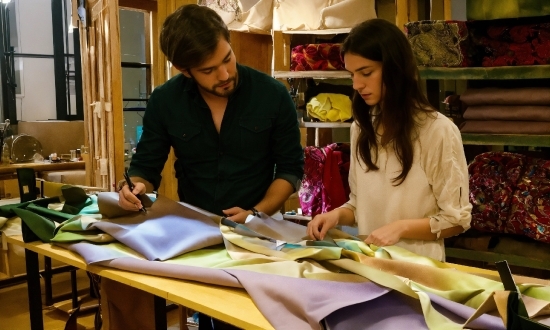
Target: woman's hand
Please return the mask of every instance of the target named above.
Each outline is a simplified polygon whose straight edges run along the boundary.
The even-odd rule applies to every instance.
[[[375,230],[363,241],[367,244],[373,244],[377,246],[386,246],[393,245],[400,241],[402,237],[402,233],[406,226],[402,221],[394,221]]]
[[[140,200],[135,196],[146,193],[146,187],[144,183],[140,182],[135,182],[133,191],[130,190],[128,185],[123,185],[119,192],[119,201],[118,203],[121,208],[128,210],[138,211],[142,208],[142,204]]]
[[[327,213],[316,215],[308,224],[307,228],[307,232],[310,237],[315,240],[323,240],[328,230],[334,227],[338,224],[339,220],[339,214],[334,210]]]

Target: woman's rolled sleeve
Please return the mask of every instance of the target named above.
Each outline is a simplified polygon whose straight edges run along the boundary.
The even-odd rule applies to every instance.
[[[427,176],[430,180],[433,188],[433,192],[439,208],[439,212],[433,215],[429,216],[431,231],[439,237],[442,230],[458,226],[462,227],[464,231],[470,228],[472,206],[469,202],[469,185],[468,170],[460,134],[458,130],[454,124],[450,123],[443,132],[442,136],[433,148],[434,152],[429,152],[426,161]]]

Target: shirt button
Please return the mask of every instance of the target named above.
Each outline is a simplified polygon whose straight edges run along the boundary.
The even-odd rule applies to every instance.
[[[259,129],[256,127],[253,129],[256,131]]]
[[[223,153],[221,150],[219,153],[220,156],[224,154]]]
[[[183,137],[186,137],[186,134],[184,132]]]

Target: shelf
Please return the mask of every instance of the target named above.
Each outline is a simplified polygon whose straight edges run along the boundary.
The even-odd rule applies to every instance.
[[[458,68],[436,67],[419,67],[420,75],[422,79],[466,79],[470,80],[497,79],[533,79],[550,78],[550,65],[533,65],[531,66],[517,66],[495,67],[464,67]]]
[[[351,28],[343,28],[339,29],[335,29],[313,30],[280,30],[276,32],[280,32],[284,34],[301,34],[322,35],[327,35],[336,34],[349,33],[351,30]]]
[[[338,79],[347,78],[347,79],[351,78],[351,74],[347,71],[335,70],[332,71],[328,70],[326,71],[273,71],[272,76],[275,78],[281,79],[296,78],[294,79],[302,78],[325,79]]]
[[[550,147],[550,135],[529,135],[511,134],[507,135],[501,134],[484,134],[462,133],[463,144],[468,145],[497,145],[520,146],[546,147]]]
[[[352,122],[302,122],[304,121],[300,122],[300,127],[307,128],[347,128],[351,127]]]

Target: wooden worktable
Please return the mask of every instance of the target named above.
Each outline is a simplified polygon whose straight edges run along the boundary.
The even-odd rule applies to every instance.
[[[28,263],[33,259],[32,253],[43,255],[79,268],[139,289],[153,294],[161,298],[177,303],[244,329],[274,329],[260,312],[244,289],[238,289],[211,285],[195,282],[136,273],[92,265],[87,265],[79,255],[68,250],[38,241],[25,244],[21,236],[11,236],[7,238],[8,242],[26,249],[27,269],[29,280],[31,276]],[[38,329],[36,318],[33,323],[33,302],[29,301],[31,311],[31,329]],[[40,320],[41,324],[41,305],[39,310],[34,313],[40,313]],[[38,294],[33,292],[34,297]],[[29,291],[31,286],[29,281]]]

